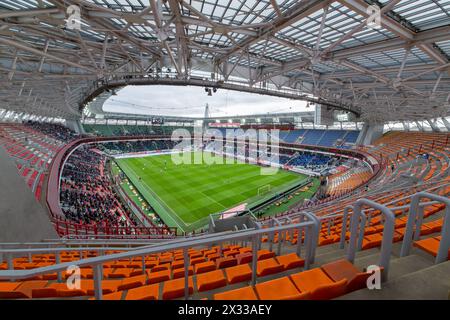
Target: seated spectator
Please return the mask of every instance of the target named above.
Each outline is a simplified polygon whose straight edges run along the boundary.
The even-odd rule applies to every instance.
[[[39,131],[54,138],[65,142],[69,142],[77,137],[77,134],[68,128],[60,124],[48,123],[42,123],[34,121],[29,120],[24,123],[24,125],[28,126],[35,130]]]
[[[93,151],[90,147],[81,147],[74,152],[68,159],[63,169],[60,193],[60,201],[61,207],[66,219],[79,224],[106,226],[119,226],[123,227],[132,226],[138,226],[139,222],[135,219],[127,207],[120,202],[120,198],[116,195],[109,179],[104,173],[105,156]]]

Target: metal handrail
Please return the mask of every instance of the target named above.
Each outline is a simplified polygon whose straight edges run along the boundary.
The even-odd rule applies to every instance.
[[[410,213],[406,228],[406,231],[404,237],[400,254],[401,257],[409,255],[412,245],[413,239],[418,240],[420,236],[421,226],[423,222],[423,210],[420,209],[420,199],[429,199],[434,200],[438,203],[445,203],[444,224],[441,230],[441,238],[435,263],[441,263],[448,260],[448,252],[450,248],[450,199],[445,197],[425,192],[420,192],[413,196],[410,205]],[[424,206],[432,204],[430,202],[426,202]]]
[[[429,191],[450,186],[450,182],[444,182],[440,185],[436,185],[436,182],[431,182],[424,184],[415,186],[414,188],[421,187],[428,187],[428,185],[433,185],[427,189],[421,191]],[[415,193],[413,193],[398,199],[393,200],[386,203],[387,204],[392,204],[399,201],[405,200],[411,198],[411,196]],[[403,187],[391,191],[400,191],[406,189],[411,189],[411,187]],[[313,210],[320,210],[324,208],[322,207],[320,208],[316,208]],[[327,204],[330,206],[335,205],[335,203],[333,204]],[[332,214],[330,215],[334,214],[336,213],[330,213]],[[419,192],[421,192],[420,191],[416,191]],[[387,194],[386,197],[388,196]],[[338,199],[341,200],[343,199]]]
[[[354,207],[352,206],[346,206],[344,209],[344,213],[342,217],[343,217],[342,221],[341,232],[341,236],[339,246],[340,249],[344,249],[345,245],[346,236],[347,230],[347,225],[348,217],[350,213],[350,209],[352,211],[354,211]]]
[[[155,239],[167,239],[176,237],[176,228],[164,227],[140,227],[130,226],[126,227],[120,226],[106,226],[88,225],[80,224],[65,220],[55,218],[51,220],[58,234],[63,237],[69,236],[70,237],[76,237],[81,238],[85,237],[110,238],[129,238],[136,239],[140,238]],[[166,234],[160,232],[166,230]]]
[[[75,251],[94,251],[101,250],[105,251],[110,250],[132,250],[168,244],[184,243],[187,238],[176,238],[167,242],[167,239],[165,243],[155,243],[123,242],[115,242],[111,244],[115,244],[124,245],[119,247],[105,247],[106,244],[110,244],[109,242],[99,241],[93,241],[89,243],[83,242],[66,243],[66,241],[50,243],[56,245],[70,245],[67,247],[60,247],[54,248],[50,247],[34,248],[6,248],[0,249],[0,254],[10,254],[31,253],[52,252]],[[195,239],[207,239],[213,236],[221,235],[226,236],[233,233],[233,231],[218,232],[220,233],[202,235]],[[31,243],[35,245],[47,245],[47,243]],[[0,243],[0,245],[8,245],[12,243]],[[103,247],[95,247],[91,245],[100,245]],[[80,248],[70,246],[80,245]],[[130,247],[133,245],[139,245],[139,247]]]
[[[355,259],[357,245],[356,241],[359,233],[364,233],[364,229],[358,228],[360,224],[359,220],[365,216],[361,209],[364,206],[369,206],[380,210],[384,217],[384,222],[383,237],[381,247],[381,253],[379,265],[384,268],[382,276],[383,280],[386,280],[388,276],[390,257],[391,257],[392,244],[394,232],[395,215],[390,209],[385,206],[364,198],[357,200],[353,207],[353,213],[351,221],[350,232],[351,232],[347,257],[348,260],[353,263]]]
[[[259,238],[264,234],[276,231],[281,232],[293,229],[298,229],[300,235],[301,228],[305,228],[309,239],[316,237],[315,232],[318,228],[317,223],[308,213],[304,215],[309,221],[291,225],[285,225],[277,227],[265,229],[245,230],[237,232],[230,232],[226,235],[222,234],[214,234],[198,238],[184,239],[180,243],[174,241],[166,244],[153,246],[145,248],[139,248],[126,252],[118,253],[97,257],[82,259],[75,262],[68,262],[55,264],[55,265],[25,270],[10,270],[0,271],[0,279],[16,280],[51,273],[64,271],[69,267],[74,265],[79,266],[93,266],[93,271],[95,298],[100,300],[102,297],[101,283],[102,279],[102,264],[115,260],[138,257],[144,257],[151,254],[178,249],[183,249],[184,254],[185,285],[185,300],[188,296],[188,272],[189,260],[187,250],[192,247],[210,245],[226,242],[244,240],[251,238],[253,243],[253,258],[252,269],[253,273],[252,284],[254,285],[256,281],[256,271],[257,247]],[[310,258],[314,250],[313,243],[310,239],[306,245],[305,264],[305,268],[308,269],[311,263]],[[301,240],[297,244],[301,246]],[[64,252],[68,249],[64,247]]]
[[[405,196],[385,203],[385,205],[388,205],[393,204],[397,202],[403,201],[411,198],[414,194],[410,194]],[[450,186],[450,183],[444,183],[444,184],[436,186],[433,186],[428,189],[425,190],[429,191],[436,190],[442,188]],[[399,190],[395,190],[393,191],[398,191],[404,189],[412,188],[410,187],[404,187],[406,188],[400,188]],[[366,209],[369,210],[375,210],[372,208],[370,209]],[[422,184],[421,186],[423,186]]]
[[[89,242],[72,242],[65,240],[66,241],[61,241],[41,243],[33,243],[27,244],[28,248],[24,249],[22,248],[6,248],[0,249],[0,261],[3,261],[3,255],[7,255],[7,260],[13,257],[8,257],[8,253],[12,256],[24,253],[28,255],[29,262],[31,259],[31,254],[33,253],[53,251],[57,253],[65,251],[83,251],[87,250],[94,251],[121,250],[135,250],[137,245],[139,249],[154,246],[161,245],[161,243],[152,243],[142,242],[142,240],[135,240],[131,242],[126,242],[114,240],[111,242],[107,242],[99,240],[93,240]],[[182,242],[186,239],[179,237],[169,241],[165,239],[167,243],[178,243]],[[0,246],[17,245],[17,243],[0,243]],[[68,247],[51,248],[51,245],[68,245]],[[109,244],[122,245],[119,247],[104,247]],[[36,250],[29,248],[32,246],[42,246],[42,248],[35,248]],[[231,233],[228,231],[220,233],[215,233],[225,235]],[[92,247],[92,245],[99,245],[102,247]],[[206,238],[211,235],[206,234],[203,238]],[[72,247],[79,244],[80,248]],[[55,250],[48,250],[50,249],[57,249]],[[41,249],[41,251],[37,250]]]
[[[425,190],[427,191],[433,191],[437,192],[450,186],[450,183],[445,183],[443,184],[438,186],[434,186],[428,189]],[[397,202],[406,200],[411,198],[414,194],[410,194],[399,199],[397,199],[384,203],[385,207],[386,206],[397,203]],[[344,209],[339,210],[338,212],[342,210],[342,213],[332,213],[322,216],[320,216],[320,219],[331,218],[339,217],[343,216],[344,212],[345,206]],[[295,219],[295,215],[300,213],[302,212],[298,212],[288,215],[290,217]],[[374,210],[373,208],[363,209],[364,212],[370,212]],[[397,207],[390,208],[394,210],[400,209],[406,206],[399,206]],[[407,208],[409,206],[407,205],[406,205]]]

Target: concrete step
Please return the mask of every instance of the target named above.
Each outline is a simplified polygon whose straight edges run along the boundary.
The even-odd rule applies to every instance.
[[[314,265],[317,266],[323,265],[323,264],[327,263],[341,259],[343,259],[347,257],[347,251],[344,249],[337,249],[326,253],[316,255],[316,257]],[[360,258],[368,256],[375,254],[376,254],[380,251],[376,248],[365,250],[364,250],[357,253],[357,258]]]
[[[321,246],[317,247],[316,251],[316,255],[325,254],[339,250],[339,245],[338,243],[334,243],[329,245]]]
[[[429,259],[419,255],[410,255],[405,257],[400,258],[396,257],[391,257],[389,271],[389,281],[393,280],[402,276],[406,274],[432,266],[433,262]],[[374,254],[361,258],[355,259],[354,265],[362,270],[366,269],[369,265],[379,265],[380,254]]]
[[[405,275],[424,269],[431,267],[434,265],[432,260],[419,255],[413,255],[408,256],[391,260],[388,277],[388,281],[392,281]]]
[[[410,256],[396,259],[391,265],[391,273],[388,281],[382,284],[381,290],[373,290],[365,289],[359,290],[338,298],[340,300],[358,300],[362,299],[379,300],[395,300],[399,299],[416,300],[423,300],[427,299],[440,300],[445,300],[450,298],[450,261],[435,265],[425,267],[417,271],[414,271],[426,265],[430,262],[418,255],[410,255]]]

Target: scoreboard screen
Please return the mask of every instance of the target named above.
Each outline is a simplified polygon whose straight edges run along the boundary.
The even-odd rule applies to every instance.
[[[151,123],[154,124],[164,124],[164,118],[160,117],[152,117],[151,119]]]

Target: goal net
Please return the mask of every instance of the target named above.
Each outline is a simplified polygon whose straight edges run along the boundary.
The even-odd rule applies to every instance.
[[[271,190],[271,185],[269,184],[270,185],[266,185],[258,188],[258,196],[264,195],[270,192]]]

